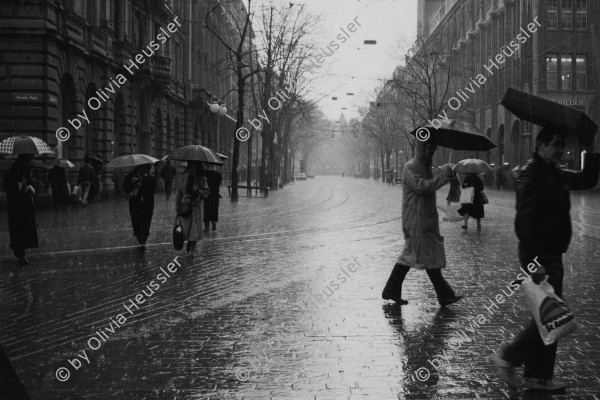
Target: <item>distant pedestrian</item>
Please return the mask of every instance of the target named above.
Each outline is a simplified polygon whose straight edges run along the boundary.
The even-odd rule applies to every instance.
[[[557,296],[562,297],[564,271],[562,256],[567,250],[572,236],[569,190],[580,190],[592,188],[597,184],[600,168],[600,154],[593,152],[591,144],[579,143],[586,152],[583,171],[577,172],[560,169],[559,164],[565,149],[565,134],[557,128],[545,127],[537,134],[535,152],[532,159],[520,170],[517,180],[515,229],[519,242],[519,258],[523,271],[528,271],[527,266],[537,257],[537,263],[542,264],[532,276],[533,281],[538,283],[547,275],[549,284],[553,287]],[[530,320],[526,327],[511,343],[504,346],[501,351],[493,356],[500,378],[510,386],[516,388],[518,384],[514,369],[525,363],[523,385],[528,388],[550,391],[564,389],[567,385],[552,378],[556,358],[557,344],[546,346],[540,336],[535,322]]]
[[[153,215],[154,205],[154,195],[156,191],[156,176],[150,174],[151,164],[146,164],[135,167],[134,171],[126,176],[123,183],[123,189],[129,196],[129,209],[134,235],[137,239],[139,244],[138,250],[143,252],[149,235]]]
[[[97,156],[90,159],[91,165],[95,172],[97,178],[96,182],[91,184],[90,188],[89,197],[94,201],[99,201],[102,193],[102,186],[104,170],[104,163],[99,152]]]
[[[49,183],[52,190],[52,199],[53,205],[55,210],[58,210],[60,205],[66,204],[67,200],[68,193],[67,178],[67,174],[64,168],[59,165],[54,165],[48,172]]]
[[[91,158],[87,154],[84,158],[84,165],[80,168],[78,176],[77,184],[81,187],[81,203],[84,208],[87,204],[88,198],[90,191],[91,185],[98,181],[98,178],[94,169],[91,165]]]
[[[425,269],[435,289],[441,307],[457,302],[463,296],[457,296],[442,275],[441,271],[446,265],[445,251],[442,237],[439,231],[439,219],[436,204],[436,196],[435,192],[450,180],[450,171],[442,169],[441,174],[434,177],[431,166],[433,156],[438,146],[430,141],[426,142],[416,141],[416,156],[405,164],[402,181],[403,189],[402,222],[405,244],[404,249],[397,261],[382,293],[383,299],[392,300],[399,304],[405,304],[409,302],[402,299],[402,284],[410,268]]]
[[[451,202],[459,202],[461,193],[460,184],[460,182],[458,178],[456,173],[454,173],[449,177],[450,187],[449,192],[446,199],[447,201],[447,205],[450,206]]]
[[[497,189],[503,189],[506,185],[506,178],[504,174],[504,170],[505,170],[504,166],[499,166],[496,171],[496,183]]]
[[[211,225],[213,231],[216,231],[216,224],[218,220],[219,201],[220,197],[219,191],[222,180],[222,176],[215,168],[217,167],[212,166],[211,169],[205,171],[204,176],[206,177],[209,190],[209,194],[204,201],[204,213],[203,217],[204,225],[204,233],[208,234],[209,230],[209,222]]]
[[[203,223],[202,206],[202,200],[206,198],[209,194],[208,184],[204,174],[204,169],[201,162],[190,161],[188,163],[187,172],[181,176],[178,182],[176,196],[176,211],[180,219],[181,224],[184,231],[184,238],[187,242],[186,249],[188,256],[193,257],[195,252],[197,241],[202,239],[202,227]]]
[[[160,175],[164,182],[165,193],[165,197],[168,202],[172,191],[173,182],[177,172],[175,168],[171,165],[171,161],[167,159],[165,166],[161,170]]]
[[[29,260],[25,256],[25,249],[38,248],[38,240],[37,229],[34,206],[34,182],[31,176],[31,169],[27,165],[34,156],[27,154],[20,154],[17,159],[6,173],[3,183],[3,189],[6,193],[7,197],[8,215],[8,222],[10,246],[20,265],[28,264]]]
[[[478,177],[476,173],[468,173],[462,185],[463,188],[472,187],[474,188],[473,202],[462,205],[458,212],[463,218],[463,222],[462,229],[467,230],[468,228],[468,222],[469,216],[477,220],[477,231],[481,232],[481,219],[485,217],[484,210],[484,202],[482,193],[484,189],[483,181]]]
[[[126,195],[122,187],[124,179],[123,174],[120,168],[115,168],[113,172],[112,179],[114,185],[115,193],[116,197],[120,199],[120,198],[124,198]]]

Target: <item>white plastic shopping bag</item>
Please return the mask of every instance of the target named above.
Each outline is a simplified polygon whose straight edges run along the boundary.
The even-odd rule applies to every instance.
[[[555,343],[561,338],[577,330],[577,324],[571,310],[560,297],[555,294],[553,288],[547,281],[547,276],[543,281],[537,284],[530,279],[522,284],[531,311],[541,337],[546,346]]]
[[[460,199],[459,202],[461,204],[471,204],[473,203],[474,193],[474,188],[472,187],[462,188]]]

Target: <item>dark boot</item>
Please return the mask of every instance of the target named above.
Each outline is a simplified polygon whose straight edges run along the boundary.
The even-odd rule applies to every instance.
[[[402,284],[410,268],[406,266],[396,263],[390,276],[382,293],[382,298],[385,300],[392,300],[401,305],[409,303],[401,298]]]
[[[433,285],[437,295],[439,303],[443,307],[456,302],[460,300],[464,296],[457,296],[446,280],[442,277],[441,269],[436,269],[432,270],[427,270],[427,273]]]

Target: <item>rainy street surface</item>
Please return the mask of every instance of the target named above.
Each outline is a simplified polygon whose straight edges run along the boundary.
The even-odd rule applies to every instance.
[[[487,190],[490,199],[480,236],[473,221],[465,233],[458,222],[440,221],[448,264],[443,273],[457,292],[467,295],[463,301],[441,310],[432,287],[424,271],[410,271],[402,294],[411,304],[400,308],[380,299],[381,291],[402,248],[401,187],[357,178],[319,177],[270,193],[269,198],[240,198],[239,204],[231,205],[223,188],[218,230],[198,244],[198,256],[191,261],[171,245],[174,205],[158,193],[148,248],[143,256],[136,251],[125,200],[113,200],[57,212],[41,209],[37,214],[40,248],[27,253],[32,263],[23,270],[16,270],[9,248],[5,209],[0,217],[0,341],[33,399],[115,399],[461,399],[600,399],[600,320],[597,312],[600,301],[600,197],[596,194],[572,194],[574,234],[565,262],[565,299],[575,312],[580,329],[560,342],[555,377],[567,381],[568,391],[552,397],[529,391],[510,391],[497,378],[488,356],[516,334],[528,316],[522,292],[511,293],[506,286],[518,275],[517,242],[513,231],[514,194]],[[511,296],[493,308],[489,302],[504,291]],[[445,208],[446,186],[438,192],[438,207]],[[466,340],[455,347],[457,336]]]

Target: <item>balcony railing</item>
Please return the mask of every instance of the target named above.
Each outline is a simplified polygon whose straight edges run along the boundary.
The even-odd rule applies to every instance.
[[[171,78],[171,58],[156,55],[152,58],[154,58],[154,73],[157,78]]]

